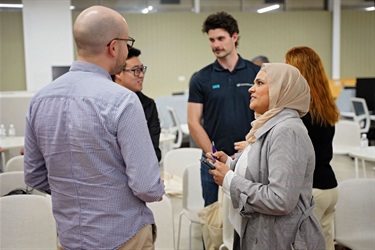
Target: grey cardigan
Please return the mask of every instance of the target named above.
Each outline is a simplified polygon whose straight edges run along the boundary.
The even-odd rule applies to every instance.
[[[241,239],[241,249],[257,249],[261,250],[268,249],[325,249],[325,243],[320,224],[313,214],[312,184],[315,161],[314,149],[309,137],[307,130],[298,115],[297,110],[285,109],[263,125],[255,134],[256,140],[249,152],[245,178],[237,175],[232,179],[230,190],[233,207],[241,211],[242,218]],[[234,168],[238,158],[230,166]]]

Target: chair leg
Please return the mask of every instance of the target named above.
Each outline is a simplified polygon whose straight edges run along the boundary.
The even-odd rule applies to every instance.
[[[356,157],[354,158],[355,166],[355,174],[356,178],[359,178],[358,161],[358,158]]]
[[[181,223],[182,215],[185,213],[181,212],[179,216],[179,226],[178,233],[177,246],[177,250],[179,250],[180,236],[181,227]]]
[[[363,173],[363,177],[366,178],[367,178],[366,169],[365,161],[366,160],[362,159],[362,163]]]
[[[191,250],[191,244],[192,230],[192,223],[189,219],[189,250]]]

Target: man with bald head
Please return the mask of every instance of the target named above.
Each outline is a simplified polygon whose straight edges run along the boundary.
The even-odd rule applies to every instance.
[[[146,206],[146,202],[160,201],[164,193],[164,186],[161,180],[158,162],[149,133],[141,104],[136,94],[112,81],[110,75],[117,74],[124,68],[129,48],[133,45],[134,41],[129,35],[127,22],[119,13],[102,6],[94,6],[84,10],[77,18],[72,32],[77,45],[78,55],[77,61],[73,62],[69,72],[55,80],[35,94],[31,102],[26,121],[25,144],[25,181],[27,185],[51,194],[54,216],[56,220],[61,249],[154,249],[155,232],[154,219],[151,210]]]

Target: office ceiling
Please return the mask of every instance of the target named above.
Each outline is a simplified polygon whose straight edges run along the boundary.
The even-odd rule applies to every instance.
[[[141,13],[141,11],[149,6],[154,6],[150,13],[161,12],[189,12],[197,10],[195,3],[199,3],[199,12],[211,12],[223,10],[231,12],[237,11],[248,12],[256,12],[257,9],[269,6],[273,4],[279,3],[281,7],[278,11],[307,11],[330,10],[330,2],[335,1],[336,0],[71,0],[71,5],[75,6],[75,11],[80,11],[92,5],[101,5],[115,9],[122,12],[137,13]],[[364,10],[364,8],[374,6],[375,0],[341,0],[342,10]],[[0,0],[0,3],[22,3],[22,0]]]

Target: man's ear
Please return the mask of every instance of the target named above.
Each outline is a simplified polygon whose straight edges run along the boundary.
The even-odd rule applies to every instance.
[[[238,42],[238,33],[234,32],[236,33],[233,33],[232,37],[236,43],[237,40]]]
[[[111,41],[111,42],[108,47],[108,52],[110,55],[115,57],[116,55],[117,57],[117,42],[118,41],[115,40]]]
[[[121,72],[117,74],[115,74],[115,79],[114,79],[116,82],[116,79],[120,79]]]

